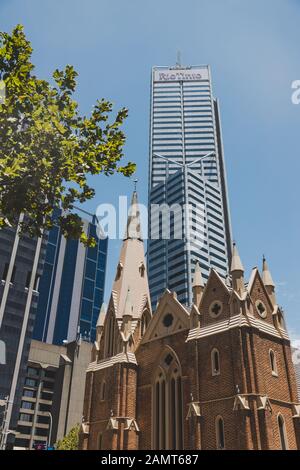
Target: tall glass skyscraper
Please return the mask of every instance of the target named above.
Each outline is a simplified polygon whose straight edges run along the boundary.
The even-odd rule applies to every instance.
[[[163,209],[159,225],[150,216],[149,225],[148,260],[149,283],[152,301],[154,305],[166,287],[176,292],[180,301],[189,305],[192,301],[192,281],[195,261],[199,260],[204,279],[207,278],[211,267],[215,268],[223,278],[227,275],[231,253],[231,232],[219,108],[218,101],[213,97],[210,70],[209,66],[199,66],[183,67],[177,64],[174,68],[164,67],[153,67],[151,85],[150,148],[149,187],[149,204],[164,205],[171,208],[170,215],[170,238],[162,236]],[[185,209],[179,217],[182,230],[182,238],[174,234],[175,219],[179,216],[172,208],[174,204]]]
[[[96,240],[96,247],[87,248],[77,240],[71,239],[67,240],[63,237],[59,227],[55,226],[49,231],[43,272],[39,285],[39,294],[33,338],[45,342],[60,345],[66,340],[70,342],[75,340],[79,333],[86,340],[94,342],[96,334],[96,325],[100,309],[103,301],[107,255],[108,239],[99,239],[96,232],[97,226],[96,217],[84,211],[82,220],[85,232]]]
[[[0,344],[4,350],[4,356],[0,362],[0,449],[4,448],[6,444],[11,447],[14,438],[13,434],[8,434],[4,431],[15,429],[17,423],[25,377],[30,346],[39,296],[38,288],[42,273],[46,247],[45,239],[33,239],[25,235],[20,236],[19,229],[11,228],[2,228],[0,234]],[[20,215],[20,223],[25,216]]]

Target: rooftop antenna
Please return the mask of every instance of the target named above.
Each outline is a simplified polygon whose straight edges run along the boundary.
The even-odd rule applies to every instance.
[[[138,179],[135,179],[134,182],[134,192],[136,192],[137,187]]]
[[[178,49],[177,54],[176,67],[179,68],[181,68],[181,51],[179,50]]]

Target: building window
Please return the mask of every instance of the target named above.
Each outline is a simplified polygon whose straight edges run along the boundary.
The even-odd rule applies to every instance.
[[[21,413],[19,416],[19,421],[28,422],[32,422],[33,418],[33,415],[28,414],[24,413]]]
[[[256,303],[256,308],[260,316],[264,319],[267,317],[267,312],[266,308],[264,304],[261,300],[257,300]]]
[[[114,349],[115,329],[115,323],[113,315],[111,314],[108,320],[108,328],[107,333],[108,331],[107,340],[107,352],[106,356],[109,357],[113,356],[114,354]]]
[[[209,308],[209,313],[212,318],[218,318],[221,314],[223,310],[223,306],[222,302],[218,301],[213,301]]]
[[[278,424],[280,441],[281,449],[283,450],[287,450],[288,448],[287,438],[286,433],[285,422],[283,416],[280,414],[279,413],[277,420],[278,418]]]
[[[35,398],[36,396],[36,391],[32,390],[30,390],[24,389],[23,394],[24,398],[25,397]]]
[[[153,446],[154,450],[164,450],[166,449],[179,450],[183,449],[183,425],[182,384],[180,366],[177,359],[172,351],[168,350],[162,357],[155,379],[153,389],[153,419],[154,423],[153,428]]]
[[[31,378],[26,378],[25,381],[25,385],[31,387],[37,387],[38,382],[36,381],[38,380],[30,379]]]
[[[106,392],[106,383],[104,380],[101,385],[100,401],[101,399],[102,401],[105,400]]]
[[[43,403],[40,403],[39,406],[39,411],[44,412],[50,412],[51,410],[51,405]]]
[[[277,367],[277,363],[275,354],[273,350],[271,350],[269,351],[270,363],[272,374],[273,376],[277,377],[278,375]]]
[[[33,410],[34,408],[34,403],[25,401],[22,401],[21,403],[21,407],[22,409],[26,409]]]
[[[215,347],[211,352],[211,362],[212,374],[213,376],[220,375],[220,357],[219,352]]]
[[[170,327],[173,323],[174,318],[172,314],[170,313],[169,313],[165,315],[163,319],[163,324],[166,328]]]
[[[155,423],[154,430],[154,440],[155,450],[166,449],[166,412],[167,414],[166,405],[166,380],[163,371],[160,371],[156,379],[155,384],[155,388],[154,405],[155,409],[154,414]]]
[[[32,367],[28,367],[27,370],[27,374],[30,376],[36,377],[39,376],[39,369],[34,368]]]
[[[222,450],[225,449],[225,440],[224,425],[224,421],[222,417],[220,416],[219,415],[216,419],[215,423],[216,435],[216,446],[218,450]]]
[[[141,319],[141,338],[145,333],[149,323],[149,319],[150,315],[148,311],[144,311]]]

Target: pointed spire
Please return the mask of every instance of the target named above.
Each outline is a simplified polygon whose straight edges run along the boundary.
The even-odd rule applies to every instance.
[[[236,244],[235,242],[233,243],[232,258],[231,266],[232,286],[233,290],[237,292],[239,295],[243,294],[245,290],[244,275],[244,268],[241,261]]]
[[[193,282],[192,286],[193,294],[193,301],[196,306],[199,307],[204,289],[204,283],[200,267],[199,261],[197,260],[195,264],[195,269]]]
[[[140,214],[138,202],[137,194],[136,190],[134,190],[131,201],[131,204],[129,208],[128,215],[126,230],[124,237],[124,240],[131,239],[137,239],[142,241],[141,227],[140,222]]]
[[[106,313],[107,307],[105,303],[103,302],[101,307],[97,322],[96,327],[102,327],[104,325],[104,321]]]
[[[97,342],[99,346],[100,345],[100,341],[102,336],[104,324],[106,313],[107,307],[105,303],[103,302],[101,307],[97,322],[96,327],[96,344]]]
[[[138,200],[136,190],[133,192],[131,208],[128,215],[127,226],[120,253],[116,277],[113,284],[111,297],[116,318],[121,320],[124,315],[129,314],[136,319],[141,316],[144,308],[149,308],[151,313],[151,304],[146,265],[144,249],[144,245],[141,234]]]
[[[263,262],[262,279],[265,286],[268,294],[273,305],[274,306],[276,305],[275,286],[274,282],[267,264],[265,257],[263,255]]]
[[[265,286],[270,286],[275,288],[275,285],[273,280],[269,269],[266,260],[266,259],[263,255],[263,263],[262,278]]]
[[[244,268],[241,261],[236,244],[234,241],[233,245],[232,256],[231,269],[231,273],[235,271],[239,271],[244,272]]]
[[[199,261],[197,260],[195,264],[195,269],[193,283],[193,288],[196,287],[204,287],[204,283],[200,267]]]

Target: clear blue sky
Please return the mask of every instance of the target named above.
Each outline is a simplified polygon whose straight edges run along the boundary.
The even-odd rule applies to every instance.
[[[300,215],[299,211],[300,191],[299,179],[300,169],[299,141],[300,131],[300,107],[291,103],[291,82],[300,78],[300,4],[298,0],[121,0],[0,0],[0,30],[10,31],[15,24],[22,23],[34,49],[34,60],[39,75],[47,79],[56,67],[73,64],[79,73],[77,96],[82,112],[88,113],[97,98],[105,97],[112,100],[117,107],[125,106],[129,108],[129,117],[125,129],[127,134],[126,157],[137,163],[138,188],[140,200],[146,204],[147,194],[149,108],[150,69],[152,65],[174,65],[176,58],[176,50],[181,49],[183,63],[188,65],[207,63],[212,67],[214,93],[220,100],[233,229],[248,276],[252,266],[261,265],[262,253],[266,255],[277,287],[278,301],[284,306],[291,335],[300,337]],[[92,179],[97,191],[96,198],[85,207],[93,211],[100,202],[116,203],[119,194],[131,194],[132,183],[120,175],[109,178],[101,176]],[[110,244],[107,284],[107,296],[110,290],[119,250],[119,242],[113,240]]]

